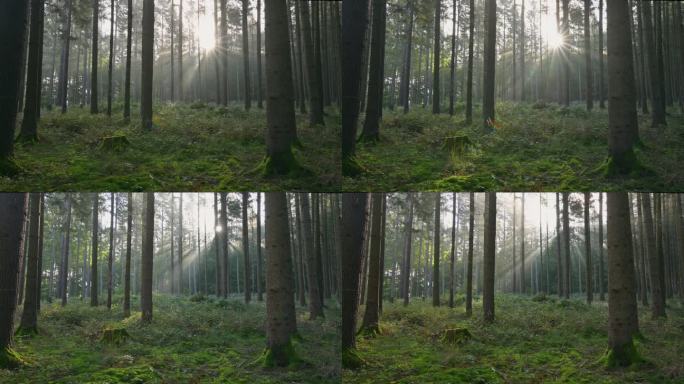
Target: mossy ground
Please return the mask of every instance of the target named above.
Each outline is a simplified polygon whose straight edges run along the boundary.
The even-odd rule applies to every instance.
[[[327,302],[329,308],[324,320],[309,321],[306,308],[297,308],[297,325],[302,337],[292,342],[295,351],[306,363],[290,367],[268,368],[252,364],[263,352],[266,344],[265,321],[265,304],[257,302],[246,305],[238,298],[219,300],[212,297],[201,301],[154,295],[154,321],[148,326],[140,325],[140,312],[134,310],[131,317],[124,319],[119,305],[114,305],[110,313],[105,307],[92,308],[74,298],[64,309],[57,304],[44,303],[39,320],[40,334],[31,338],[15,338],[15,350],[30,364],[15,370],[0,370],[0,382],[23,383],[295,383],[340,383],[339,325],[340,311],[335,302]],[[101,342],[102,330],[108,328],[125,328],[130,335],[129,339],[117,345]],[[133,296],[132,309],[139,308],[138,298]]]
[[[135,113],[130,123],[125,122],[118,107],[114,109],[112,117],[108,119],[105,114],[90,115],[88,108],[73,107],[65,116],[58,111],[46,112],[39,123],[40,141],[33,143],[17,143],[14,160],[22,172],[12,177],[0,177],[0,190],[6,191],[96,190],[170,191],[217,190],[286,190],[331,191],[339,190],[341,167],[339,159],[339,114],[333,107],[327,110],[326,127],[308,127],[306,115],[297,114],[299,138],[303,147],[293,149],[296,161],[307,171],[281,176],[266,176],[253,170],[265,157],[266,111],[255,108],[246,113],[242,105],[225,107],[203,104],[162,104],[156,106],[153,119],[155,127],[152,131],[142,131],[139,118]],[[106,145],[108,137],[119,138],[113,146]]]
[[[684,117],[679,109],[671,109],[667,127],[651,128],[649,115],[639,115],[639,126],[642,143],[635,151],[639,167],[629,175],[613,176],[604,167],[608,154],[608,112],[597,108],[590,113],[578,104],[565,109],[553,104],[544,105],[525,103],[498,102],[496,130],[491,134],[483,134],[477,108],[472,125],[465,125],[462,104],[458,105],[454,117],[444,114],[436,116],[418,106],[405,116],[400,110],[392,111],[385,110],[380,132],[381,141],[374,143],[359,142],[355,159],[364,172],[356,177],[343,177],[343,189],[349,191],[368,190],[381,191],[436,190],[461,191],[496,190],[516,191],[599,190],[632,190],[667,191],[684,189],[684,169],[680,166],[684,159]],[[464,137],[456,148],[449,142],[452,137]]]
[[[531,297],[499,294],[496,300],[496,321],[486,326],[482,321],[482,308],[480,298],[476,296],[472,318],[466,318],[463,303],[452,309],[446,307],[435,308],[429,303],[416,298],[407,308],[397,301],[393,304],[385,302],[381,323],[383,334],[373,338],[357,338],[358,354],[367,364],[355,370],[343,369],[342,375],[344,383],[608,383],[684,383],[684,308],[679,302],[669,301],[668,319],[652,321],[648,308],[639,307],[640,329],[645,338],[634,341],[637,351],[647,362],[628,368],[607,369],[602,358],[607,348],[607,302],[596,302],[589,306],[579,299],[557,301],[552,296],[543,301],[533,301]],[[466,328],[472,334],[472,338],[460,344],[447,343],[442,339],[445,329]]]

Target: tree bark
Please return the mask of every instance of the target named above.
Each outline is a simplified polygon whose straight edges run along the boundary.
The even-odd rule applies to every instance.
[[[320,125],[325,125],[324,118],[323,103],[320,83],[320,77],[315,74],[320,73],[320,68],[315,68],[320,62],[316,60],[315,56],[311,22],[311,18],[308,1],[302,1],[300,5],[302,27],[301,30],[304,43],[304,53],[307,70],[310,108],[309,113],[309,122],[311,126]],[[344,10],[347,3],[343,3],[343,20],[345,14]],[[354,2],[357,8],[361,2]],[[286,22],[286,13],[283,17],[283,22]],[[343,27],[349,23],[342,22]],[[352,21],[353,24],[361,20]]]
[[[366,306],[360,333],[373,334],[379,332],[379,328],[378,324],[379,318],[379,303],[381,299],[380,295],[381,273],[380,259],[382,230],[382,193],[372,193],[372,206],[370,240],[370,246],[368,272],[368,281]]]
[[[472,298],[473,275],[473,256],[474,234],[474,224],[475,202],[475,195],[471,191],[469,200],[470,202],[468,246],[468,257],[466,277],[466,316],[469,317],[472,315],[472,304],[473,296]]]
[[[132,230],[133,199],[133,195],[129,191],[128,195],[127,218],[127,235],[126,244],[125,267],[124,298],[123,307],[124,317],[130,316],[130,300],[131,278],[131,252]]]
[[[585,61],[586,95],[586,102],[587,110],[590,111],[593,109],[593,75],[591,53],[591,28],[590,24],[591,8],[591,0],[584,0],[584,39]]]
[[[242,196],[242,236],[244,260],[244,288],[245,302],[248,304],[251,300],[252,283],[251,280],[252,272],[249,251],[248,209],[249,201],[249,193],[243,191]]]
[[[249,4],[249,0],[242,0],[242,39],[244,83],[245,108],[248,112],[251,107],[251,83],[250,79],[249,56],[249,31],[248,22]]]
[[[434,39],[434,50],[433,55],[434,65],[433,69],[432,100],[432,110],[433,114],[440,114],[440,56],[441,46],[440,42],[441,34],[440,30],[441,20],[441,0],[435,0]]]
[[[409,294],[411,261],[412,245],[413,223],[413,193],[408,193],[409,204],[409,210],[405,224],[405,240],[404,257],[402,271],[402,285],[403,303],[405,307],[409,304]]]
[[[662,290],[660,269],[660,258],[657,251],[655,231],[654,230],[655,226],[653,220],[650,193],[642,194],[642,199],[644,219],[644,224],[645,228],[648,253],[648,268],[650,276],[651,300],[651,310],[653,318],[665,317],[665,296]]]
[[[63,306],[67,305],[68,272],[68,264],[70,239],[71,217],[71,197],[70,193],[66,193],[65,210],[67,211],[64,236],[63,241],[61,262],[60,271],[60,283],[61,305]]]
[[[433,251],[434,249],[433,264],[433,271],[432,292],[433,306],[437,307],[440,306],[440,268],[439,263],[441,255],[440,249],[441,237],[440,227],[441,223],[440,215],[441,207],[441,194],[437,192],[436,196],[434,220],[434,244]]]
[[[31,0],[30,30],[27,74],[26,85],[26,105],[24,111],[20,134],[18,139],[28,141],[38,141],[38,136],[37,132],[38,112],[40,107],[41,89],[42,78],[41,77],[42,69],[40,65],[42,52],[41,48],[42,38],[42,30],[41,26],[44,21],[44,0]]]
[[[485,221],[484,242],[484,253],[483,257],[484,261],[483,270],[484,279],[483,286],[483,318],[485,322],[490,323],[494,321],[495,310],[494,306],[495,268],[496,238],[496,192],[487,192],[485,195],[485,212],[484,217]]]
[[[42,206],[40,193],[30,193],[30,205],[28,242],[24,241],[28,248],[28,258],[25,262],[27,271],[26,276],[26,284],[22,315],[18,332],[24,334],[31,334],[37,332],[37,304],[40,299],[40,292],[37,290],[40,271],[38,269],[40,222],[43,214],[41,210]]]
[[[142,247],[141,289],[140,298],[142,315],[141,320],[144,323],[149,323],[152,321],[153,311],[152,294],[153,272],[154,236],[155,200],[154,193],[150,192],[145,192],[145,198],[144,225]]]
[[[110,214],[110,235],[108,259],[107,282],[107,309],[111,309],[112,299],[112,293],[113,285],[112,287],[113,273],[113,262],[114,254],[113,256],[114,226],[114,218],[116,214],[116,207],[114,197],[114,193],[111,193]]]
[[[627,193],[623,192],[607,192],[608,223],[607,227],[609,288],[608,302],[609,320],[609,346],[615,365],[623,366],[630,365],[635,351],[632,341],[632,336],[638,332],[638,322],[636,298],[634,284],[633,254],[631,238],[630,216]],[[612,0],[608,0],[609,9],[611,9],[611,2],[616,3]]]
[[[483,101],[483,128],[485,132],[492,132],[494,128],[495,114],[495,78],[496,56],[496,0],[486,0],[485,5],[485,30],[484,55]]]
[[[584,210],[585,252],[586,273],[585,275],[586,283],[587,303],[591,304],[593,300],[593,266],[590,236],[591,231],[590,224],[590,216],[591,194],[588,192],[584,192]]]
[[[383,52],[386,29],[386,0],[373,0],[373,7],[372,34],[370,60],[370,70],[368,89],[368,102],[366,106],[366,112],[361,139],[368,141],[375,141],[379,139],[379,128],[382,109],[382,104],[384,85],[384,80],[383,61],[385,60]]]
[[[91,288],[90,286],[91,299],[90,306],[98,306],[98,251],[99,239],[98,235],[99,225],[98,215],[99,211],[99,195],[95,192],[93,200],[93,214],[92,231],[92,240],[91,273]]]
[[[472,106],[473,88],[473,62],[474,40],[475,12],[475,4],[474,0],[470,0],[469,11],[469,31],[468,54],[467,75],[466,98],[466,125],[470,125],[472,122],[473,104]]]
[[[569,214],[568,210],[569,206],[569,192],[562,192],[563,208],[563,251],[564,255],[563,278],[563,287],[565,299],[569,299],[572,285],[570,279],[571,274],[570,271],[570,237]]]
[[[124,102],[124,118],[127,122],[130,118],[130,108],[131,67],[132,32],[133,20],[133,4],[132,0],[128,0],[127,11],[127,35],[126,58],[125,79]]]

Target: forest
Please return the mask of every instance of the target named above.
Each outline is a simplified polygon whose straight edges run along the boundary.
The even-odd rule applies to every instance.
[[[339,7],[337,2],[237,0],[21,0],[0,4],[0,53],[5,58],[0,65],[3,86],[0,92],[0,187],[3,191],[120,190],[145,191],[230,190],[287,190],[332,191],[340,184],[339,139],[340,60]]]
[[[376,0],[342,2],[343,79],[342,134],[343,191],[539,191],[615,190],[664,191],[681,190],[684,182],[680,166],[684,109],[684,73],[682,69],[684,33],[681,1],[619,0]]]
[[[411,193],[348,193],[342,196],[344,249],[343,274],[342,350],[343,382],[354,383],[386,382],[461,382],[468,383],[571,382],[623,383],[628,382],[675,383],[684,380],[684,366],[681,358],[684,345],[684,227],[681,194],[609,192],[605,193]]]
[[[339,327],[340,310],[339,223],[340,204],[337,195],[274,192],[258,193],[0,193],[0,236],[3,246],[0,262],[0,382],[27,383],[78,382],[119,383],[185,382],[334,383],[340,382]]]

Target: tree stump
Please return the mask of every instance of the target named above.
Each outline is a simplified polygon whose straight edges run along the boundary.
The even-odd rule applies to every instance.
[[[452,329],[446,329],[443,333],[441,341],[450,344],[454,344],[459,345],[463,344],[472,338],[471,333],[465,328],[454,328]]]
[[[101,138],[98,147],[103,150],[118,152],[120,152],[124,150],[131,144],[125,135],[115,135],[113,136],[106,136]]]
[[[126,342],[130,337],[125,328],[104,328],[102,333],[101,342],[108,344],[120,345]]]

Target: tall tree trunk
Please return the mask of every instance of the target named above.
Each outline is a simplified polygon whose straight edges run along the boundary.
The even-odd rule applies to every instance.
[[[131,252],[132,230],[133,198],[132,193],[128,192],[127,221],[127,235],[126,244],[125,267],[125,273],[123,311],[125,317],[130,316],[130,300],[131,278]]]
[[[564,289],[562,267],[561,239],[560,230],[561,232],[560,223],[560,194],[556,192],[556,239],[557,273],[557,292],[559,297],[561,297]]]
[[[98,306],[98,251],[99,239],[98,235],[99,225],[98,215],[99,211],[99,195],[95,192],[93,199],[93,210],[92,214],[93,218],[92,227],[92,240],[91,273],[90,275],[91,279],[91,288],[90,286],[91,299],[90,306]]]
[[[650,275],[651,301],[651,311],[654,318],[665,316],[665,296],[662,290],[660,269],[660,259],[657,252],[656,239],[651,204],[650,193],[642,194],[642,199],[645,229],[648,253],[648,268]]]
[[[609,365],[624,366],[631,365],[636,354],[635,348],[632,341],[632,336],[638,332],[638,322],[636,298],[634,284],[633,252],[631,238],[630,215],[627,192],[608,192],[607,200],[608,223],[607,227],[608,255],[608,281],[609,343],[610,353],[608,361]],[[618,0],[608,0],[609,14],[610,16],[611,4],[615,6]]]
[[[457,17],[456,4],[456,0],[453,0],[452,9],[453,14],[452,17],[452,27],[451,46],[450,69],[449,99],[449,113],[452,117],[454,113],[455,93],[455,74],[457,62],[456,51],[456,26],[460,20],[460,16],[461,2],[459,2],[458,7],[458,15]]]
[[[227,245],[228,247],[228,235],[227,218],[226,201],[227,193],[223,192],[220,195],[220,229],[221,229],[219,238],[220,246],[220,263],[219,267],[221,271],[220,280],[221,281],[219,293],[225,298],[227,297],[230,277],[229,275],[228,254]]]
[[[278,366],[287,366],[295,359],[290,338],[296,333],[296,317],[294,301],[294,279],[292,273],[292,264],[286,196],[284,192],[266,192],[265,197],[266,219],[266,251],[268,255],[266,269],[267,273],[266,278],[266,303],[267,319],[266,323],[267,339],[267,354],[271,357],[264,360]],[[266,9],[272,6],[273,0],[266,0]],[[283,1],[282,7],[286,8]]]
[[[36,313],[39,314],[40,312],[40,305],[42,294],[42,282],[43,260],[43,251],[45,220],[45,210],[44,195],[45,194],[41,193],[40,198],[40,202],[41,208],[40,207],[41,216],[40,214],[39,233],[39,239],[37,251],[38,251],[38,265],[37,269],[38,273],[36,285],[37,294],[36,309]],[[85,255],[84,257],[84,263],[85,261]]]
[[[242,49],[243,59],[244,81],[245,108],[248,112],[251,107],[251,84],[250,79],[249,56],[249,31],[248,22],[249,4],[249,0],[242,0]]]
[[[367,2],[361,1],[351,2],[347,1],[342,3],[342,74],[343,78],[342,103],[342,174],[351,176],[359,173],[360,169],[353,160],[354,155],[360,104],[359,95],[365,89],[360,89],[362,73],[365,69],[362,56],[363,55],[369,8]],[[302,10],[307,9],[306,2],[302,2]],[[308,21],[303,21],[304,30]],[[370,103],[377,107],[377,102]],[[312,83],[310,74],[308,82]],[[307,49],[309,45],[307,41]]]
[[[520,229],[521,247],[520,258],[521,262],[520,273],[520,292],[524,294],[528,294],[528,292],[525,275],[525,195],[526,194],[522,193],[521,198],[521,222]]]
[[[5,193],[0,195],[0,215],[3,219],[0,223],[0,237],[3,243],[0,266],[0,368],[8,369],[18,367],[22,362],[16,358],[16,353],[11,349],[15,310],[17,305],[17,295],[19,268],[24,252],[25,241],[24,224],[28,208],[28,193]],[[0,29],[4,30],[8,23],[0,23]],[[25,8],[25,3],[21,4],[17,1],[18,8]],[[6,8],[3,4],[3,11],[0,15],[5,15]],[[16,110],[16,103],[12,103],[12,109]]]
[[[131,71],[131,60],[132,38],[133,14],[133,4],[132,0],[128,0],[127,11],[127,35],[126,58],[125,78],[124,105],[124,118],[127,122],[130,118],[130,103]]]
[[[368,193],[347,193],[342,195],[342,252],[344,256],[342,264],[342,305],[345,309],[342,313],[342,367],[347,368],[354,368],[359,366],[361,362],[355,353],[356,346],[354,334],[355,335],[358,304],[359,277],[365,233],[369,201]]]
[[[153,272],[154,235],[155,200],[154,193],[150,192],[145,192],[145,202],[143,231],[142,248],[141,288],[140,299],[142,316],[140,320],[144,323],[149,323],[152,321],[153,311],[152,294]]]
[[[111,4],[110,19],[110,30],[109,49],[108,78],[108,84],[107,107],[107,116],[111,116],[112,108],[112,74],[113,70],[114,50],[114,36],[115,14],[115,0],[110,0]],[[110,308],[109,302],[107,307]]]
[[[153,88],[154,38],[154,0],[143,0],[142,33],[142,72],[146,76],[142,76],[141,101],[141,111],[142,127],[146,130],[151,130],[153,126],[152,119],[152,96]]]
[[[69,71],[69,60],[71,36],[72,2],[72,0],[67,0],[66,6],[67,8],[66,24],[63,36],[63,48],[61,68],[59,90],[58,94],[60,95],[59,99],[62,113],[66,113],[67,109],[68,95]]]
[[[262,67],[261,28],[261,0],[257,0],[257,6],[256,41],[256,51],[257,73],[257,107],[261,109],[263,106],[263,98],[262,71]],[[260,301],[262,300],[261,295],[261,290],[259,290],[259,300]]]
[[[304,42],[304,53],[307,70],[310,108],[309,115],[309,122],[311,126],[320,125],[325,125],[323,117],[323,103],[320,83],[319,85],[320,77],[316,75],[320,73],[320,68],[315,67],[321,62],[316,59],[314,50],[313,33],[311,23],[311,18],[308,1],[300,2],[301,19],[302,25],[301,31]],[[343,3],[343,19],[345,19],[344,15],[345,5],[351,5],[353,4]],[[359,6],[362,2],[355,2],[353,5]],[[349,23],[342,22],[343,27]],[[355,20],[353,24],[361,20]],[[363,25],[367,24],[365,19]],[[283,18],[283,23],[287,20]],[[347,52],[343,49],[343,53]]]
[[[98,25],[99,19],[99,0],[93,0],[92,27],[92,48],[91,71],[90,94],[90,110],[91,114],[95,114],[99,113],[98,106],[98,72],[99,58],[98,60],[99,45],[98,41],[99,35],[99,29]]]
[[[18,139],[25,141],[38,141],[38,136],[37,131],[38,111],[40,107],[41,89],[41,77],[42,69],[40,65],[42,52],[41,48],[42,44],[42,29],[44,14],[44,0],[31,0],[30,31],[27,74],[26,85],[27,89],[26,94],[26,106],[24,111],[20,134]]]
[[[110,233],[109,246],[108,259],[107,282],[107,309],[111,309],[112,299],[112,291],[113,287],[112,283],[113,277],[113,260],[114,256],[113,252],[114,232],[114,218],[116,214],[116,207],[114,197],[114,193],[111,193],[110,214]]]
[[[494,128],[495,114],[495,78],[496,56],[496,0],[486,0],[485,5],[485,31],[484,56],[483,100],[483,128],[485,132],[492,132]]]
[[[591,194],[588,192],[584,192],[584,217],[585,243],[586,283],[587,303],[591,304],[593,300],[593,264],[591,250],[591,246],[590,235],[591,231],[590,224],[590,216]]]
[[[361,136],[361,139],[368,141],[375,141],[379,139],[379,125],[382,109],[382,103],[384,84],[384,76],[383,65],[384,57],[383,52],[386,29],[386,0],[373,0],[372,23],[372,31],[370,59],[370,71],[368,89],[368,102],[366,106],[366,115]]]
[[[470,125],[472,122],[473,107],[472,103],[473,93],[473,63],[474,41],[475,13],[475,0],[470,0],[469,9],[469,30],[468,53],[467,75],[466,98],[466,125]]]
[[[441,20],[441,0],[435,0],[434,41],[434,45],[433,60],[434,58],[433,77],[432,92],[433,96],[432,101],[432,110],[433,114],[439,114],[440,112],[440,55],[441,47],[440,42],[441,34],[440,30]]]
[[[455,276],[454,272],[455,264],[455,249],[456,227],[457,206],[460,207],[460,197],[457,204],[457,199],[456,192],[453,192],[453,203],[452,220],[451,243],[450,257],[449,286],[449,307],[453,309],[454,303],[454,298]]]
[[[243,246],[244,268],[244,288],[245,302],[248,303],[251,301],[252,282],[251,280],[252,272],[249,253],[248,220],[249,193],[243,191],[242,196],[242,236]]]
[[[316,267],[316,257],[313,247],[314,240],[311,219],[311,210],[309,202],[309,198],[307,193],[300,194],[304,245],[307,257],[306,268],[308,283],[310,320],[323,315],[322,306],[319,289],[318,278],[318,270]]]
[[[605,108],[604,95],[604,50],[603,23],[604,5],[603,7],[604,0],[599,0],[599,12],[598,31],[599,63],[599,84],[598,89],[599,95],[599,106],[602,110]],[[602,296],[601,300],[604,300]]]
[[[584,35],[585,65],[586,91],[586,102],[587,110],[590,111],[593,109],[593,76],[591,52],[591,30],[590,21],[591,11],[591,4],[592,0],[584,0]]]
[[[293,89],[287,16],[288,9],[285,3],[281,1],[266,1],[265,6],[266,34],[266,81],[268,85],[266,89],[267,95],[267,156],[265,173],[285,174],[297,167],[291,148],[297,139],[293,94]]]
[[[484,238],[483,273],[484,277],[483,290],[483,318],[485,322],[490,323],[494,321],[495,310],[494,305],[495,269],[496,237],[496,192],[488,192],[485,194],[484,233]]]
[[[0,7],[0,34],[7,43],[0,46],[0,54],[3,59],[0,68],[0,84],[4,84],[0,89],[0,124],[2,135],[0,139],[0,174],[7,175],[14,175],[18,170],[12,161],[14,137],[16,121],[19,86],[22,59],[21,52],[26,36],[27,13],[28,9],[25,1],[17,2],[4,2]]]
[[[440,250],[441,236],[440,228],[441,222],[440,218],[441,204],[441,193],[436,193],[434,228],[434,242],[433,271],[432,292],[433,306],[440,306],[440,276],[439,261],[441,254]]]
[[[66,196],[65,207],[67,214],[66,216],[65,229],[63,240],[62,253],[60,271],[60,283],[61,305],[65,306],[67,302],[68,271],[69,267],[68,261],[69,255],[70,236],[71,220],[71,194],[67,192]]]
[[[562,101],[564,106],[568,107],[570,103],[570,64],[568,58],[562,58],[562,81],[561,85]],[[561,33],[563,37],[563,46],[569,43],[564,40],[569,39],[570,34],[569,15],[569,0],[562,0],[562,26]]]
[[[28,245],[28,258],[25,262],[27,270],[25,296],[20,325],[17,333],[26,334],[33,334],[37,332],[37,304],[40,299],[40,292],[37,290],[40,270],[39,272],[38,268],[40,225],[41,218],[43,214],[41,210],[42,206],[40,193],[30,193],[30,205],[28,242],[24,241],[25,245]]]
[[[263,273],[262,263],[261,238],[261,192],[257,192],[257,209],[256,224],[257,264],[256,278],[257,290],[257,301],[263,301],[262,275]]]
[[[409,294],[411,262],[413,225],[413,209],[414,211],[413,193],[408,193],[409,205],[409,210],[405,224],[405,238],[404,257],[402,269],[402,285],[403,303],[405,307],[409,304]]]
[[[414,7],[411,0],[407,0],[407,8],[409,8],[409,24],[407,34],[407,43],[405,51],[405,58],[402,76],[401,77],[402,81],[401,88],[401,99],[403,103],[403,113],[406,114],[409,110],[409,103],[411,68],[412,40],[413,36],[414,14]]]
[[[604,271],[604,267],[603,246],[604,242],[603,237],[603,192],[599,192],[599,226],[598,230],[599,242],[599,274],[598,279],[600,299],[601,301],[605,301],[604,282],[603,283]]]
[[[570,250],[570,237],[569,214],[569,192],[562,192],[563,214],[563,250],[564,256],[563,277],[564,286],[563,287],[565,299],[569,299],[572,285],[570,279],[571,275],[570,262],[571,257]]]
[[[654,29],[650,1],[640,1],[642,12],[644,39],[644,47],[646,51],[646,59],[648,67],[652,92],[651,91],[652,113],[652,126],[666,125],[665,112],[665,101],[662,97],[663,93],[663,85],[660,81],[659,62],[659,58],[658,54],[660,50],[656,49],[656,45],[659,40],[657,31],[654,39],[653,32]],[[627,8],[627,4],[617,4],[608,0],[608,17],[609,29],[608,44],[610,49],[611,35],[610,36],[611,15],[611,4],[619,9]],[[620,41],[628,38],[629,34],[616,37],[616,43],[624,42]],[[627,20],[625,15],[615,22],[623,22]],[[608,68],[611,69],[610,57],[610,50],[609,56]],[[619,25],[622,29],[627,28],[628,25]],[[612,88],[609,82],[609,91]],[[620,16],[616,13],[615,16]]]
[[[178,84],[178,101],[184,101],[184,96],[183,73],[183,0],[180,0],[179,6],[178,25],[178,77],[179,75]]]
[[[183,232],[183,194],[179,192],[179,212],[178,225],[179,223],[178,232],[178,271],[179,269],[178,278],[178,292],[181,296],[185,293],[184,289],[185,283],[184,285],[183,260],[183,239],[184,241]],[[173,228],[170,230],[173,232]]]
[[[526,80],[525,57],[526,40],[525,35],[525,0],[522,0],[521,9],[521,19],[520,40],[520,44],[521,80],[521,89],[520,98],[522,101],[526,101]]]
[[[468,256],[466,278],[466,316],[469,317],[472,315],[472,303],[473,297],[472,293],[473,279],[473,256],[474,234],[474,225],[475,203],[475,196],[473,192],[471,192],[469,198],[470,205],[469,214],[469,224],[468,247]]]
[[[370,246],[368,272],[368,280],[367,297],[365,311],[361,328],[359,332],[372,335],[379,332],[379,301],[381,301],[380,291],[381,277],[380,263],[381,243],[382,232],[381,228],[382,222],[382,202],[383,198],[382,193],[372,193],[372,206],[370,240]]]

